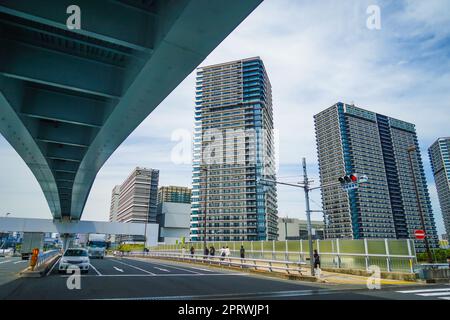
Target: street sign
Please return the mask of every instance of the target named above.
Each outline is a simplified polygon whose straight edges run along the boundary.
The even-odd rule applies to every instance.
[[[415,236],[417,240],[421,240],[425,239],[425,232],[422,230],[416,230],[415,232]]]
[[[358,183],[350,183],[342,185],[342,189],[345,191],[348,191],[356,189],[360,186],[359,185]]]

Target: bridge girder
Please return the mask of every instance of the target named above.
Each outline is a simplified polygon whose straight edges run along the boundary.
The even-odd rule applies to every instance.
[[[81,30],[68,30],[66,8],[75,3],[71,0],[0,0],[0,131],[29,167],[39,182],[54,218],[68,218],[79,221],[97,172],[118,146],[191,71],[249,14],[259,5],[262,0],[231,1],[225,0],[95,0],[77,0],[76,4],[81,8]]]

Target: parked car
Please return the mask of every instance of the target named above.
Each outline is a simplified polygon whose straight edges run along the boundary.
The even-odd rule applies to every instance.
[[[69,267],[74,266],[78,267],[82,273],[86,273],[89,271],[90,263],[89,255],[87,250],[83,248],[68,248],[64,253],[60,260],[58,269],[60,273],[65,272]]]

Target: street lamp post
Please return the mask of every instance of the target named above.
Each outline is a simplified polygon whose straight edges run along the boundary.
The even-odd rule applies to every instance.
[[[425,223],[422,206],[420,201],[419,192],[413,165],[412,154],[414,152],[417,150],[415,146],[412,146],[408,147],[408,153],[410,168],[414,184],[415,191],[417,202],[420,217],[423,230],[425,234],[425,236],[424,240],[427,254],[428,262],[431,263],[433,262],[432,256],[429,245],[428,239],[428,235],[426,230]]]

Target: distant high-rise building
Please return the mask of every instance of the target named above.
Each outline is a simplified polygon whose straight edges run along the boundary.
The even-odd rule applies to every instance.
[[[436,185],[437,191],[445,227],[447,234],[450,234],[450,137],[445,138],[439,138],[429,149],[429,154],[433,173]]]
[[[278,226],[279,236],[278,241],[293,240],[308,240],[308,235],[307,220],[303,220],[294,218],[278,218]],[[320,239],[318,240],[324,239],[324,221],[311,221],[312,233],[312,240]]]
[[[422,229],[420,213],[422,210],[431,247],[438,247],[438,240],[434,219],[415,128],[412,124],[343,103],[338,103],[314,116],[321,183],[323,209],[325,213],[327,236],[331,238],[386,238],[413,239],[415,230]],[[353,173],[369,176],[369,183],[362,184],[358,189],[346,192],[336,183],[339,177]],[[416,241],[416,249],[421,252],[424,248],[424,241]],[[416,185],[420,202],[416,199]],[[412,145],[415,149],[411,150]]]
[[[263,186],[257,183],[258,178],[265,176],[271,179],[275,178],[275,166],[271,85],[262,60],[258,57],[203,67],[197,70],[194,149],[192,203],[190,237],[192,241],[202,241],[205,237],[205,199],[207,205],[206,240],[227,241],[252,240],[277,240],[277,199],[275,186]]]
[[[109,221],[114,222],[118,221],[117,220],[117,216],[119,204],[120,190],[120,185],[118,185],[113,188],[111,197],[110,214]]]
[[[189,240],[190,227],[191,195],[191,189],[187,187],[173,186],[161,186],[158,191],[158,209],[157,222],[159,225],[159,242],[163,242],[167,244],[172,244],[178,241],[180,242]]]
[[[159,176],[159,170],[142,168],[137,167],[124,182],[120,187],[119,199],[117,215],[117,222],[127,222],[144,223],[146,219],[150,223],[156,223],[157,209],[157,200]]]
[[[187,187],[173,186],[161,186],[158,190],[158,203],[166,202],[179,203],[191,203],[191,189]]]

